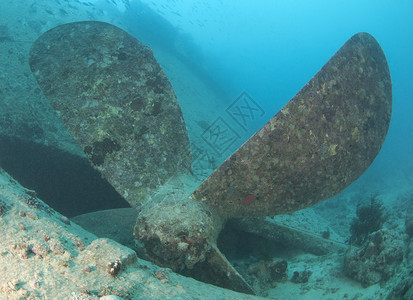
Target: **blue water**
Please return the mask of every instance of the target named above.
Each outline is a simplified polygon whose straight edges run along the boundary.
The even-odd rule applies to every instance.
[[[243,91],[247,91],[265,111],[266,115],[254,124],[254,131],[260,127],[271,117],[278,112],[352,35],[358,32],[368,32],[376,38],[382,47],[388,60],[393,83],[393,112],[391,126],[385,143],[380,154],[364,179],[373,185],[385,181],[388,186],[395,184],[411,185],[413,181],[413,123],[411,119],[413,111],[412,95],[410,91],[413,81],[413,1],[382,1],[304,1],[277,1],[273,0],[251,1],[244,0],[232,1],[184,1],[162,0],[160,1],[141,1],[168,23],[168,27],[163,23],[152,23],[155,36],[176,44],[183,48],[187,59],[198,64],[220,83],[230,96],[230,100],[234,99]],[[142,11],[142,6],[132,2],[129,11],[125,10],[125,15],[133,15]],[[177,37],[171,38],[171,31],[178,32]],[[133,29],[135,20],[128,25]],[[180,38],[185,42],[176,42]]]

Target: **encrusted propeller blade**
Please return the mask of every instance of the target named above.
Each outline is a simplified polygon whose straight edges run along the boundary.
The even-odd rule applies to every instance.
[[[225,217],[264,216],[286,213],[299,210],[331,197],[340,192],[358,178],[371,164],[379,152],[388,131],[391,116],[392,102],[391,79],[385,55],[376,40],[368,33],[360,33],[353,36],[302,89],[290,102],[204,181],[191,197],[206,204]]]
[[[77,22],[58,26],[44,33],[33,45],[30,52],[30,67],[44,93],[54,108],[60,115],[64,123],[92,163],[127,201],[135,208],[150,196],[157,188],[172,176],[191,169],[191,159],[188,137],[182,113],[174,92],[164,72],[156,61],[150,48],[143,45],[128,33],[112,25],[101,22]]]

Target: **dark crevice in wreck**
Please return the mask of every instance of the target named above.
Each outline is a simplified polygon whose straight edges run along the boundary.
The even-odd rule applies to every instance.
[[[74,216],[95,211],[109,209],[130,207],[127,201],[117,193],[111,185],[105,180],[101,176],[99,172],[92,168],[89,162],[86,158],[71,154],[59,149],[30,141],[26,141],[15,137],[0,135],[0,165],[5,170],[25,187],[36,191],[37,196],[58,212],[70,218]]]

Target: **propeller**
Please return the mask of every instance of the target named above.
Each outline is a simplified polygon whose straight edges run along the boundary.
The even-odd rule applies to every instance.
[[[217,236],[228,218],[268,216],[296,211],[334,196],[357,179],[370,165],[379,152],[387,133],[391,116],[392,95],[390,75],[386,59],[379,45],[371,35],[364,33],[355,34],[303,88],[286,106],[222,164],[198,188],[191,172],[191,157],[188,137],[182,113],[171,85],[149,49],[123,30],[107,23],[87,21],[60,25],[44,33],[33,45],[30,52],[30,67],[42,90],[92,164],[139,213],[134,233],[140,254],[158,264],[204,281],[242,292],[254,294],[253,290],[216,247]]]

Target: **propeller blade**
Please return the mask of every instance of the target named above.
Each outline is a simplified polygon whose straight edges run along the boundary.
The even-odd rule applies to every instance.
[[[118,27],[102,22],[77,22],[58,26],[44,33],[33,45],[30,52],[30,67],[44,94],[61,117],[64,123],[91,162],[126,200],[135,208],[151,196],[158,187],[177,174],[187,172],[191,167],[191,159],[189,141],[182,113],[174,91],[165,74],[153,56],[152,50]]]
[[[371,164],[379,152],[388,131],[392,107],[392,93],[390,73],[384,53],[375,39],[367,33],[358,33],[346,42],[342,47],[287,105],[208,177],[191,196],[195,200],[204,202],[224,217],[267,216],[292,212],[310,206],[335,195],[355,181]]]

